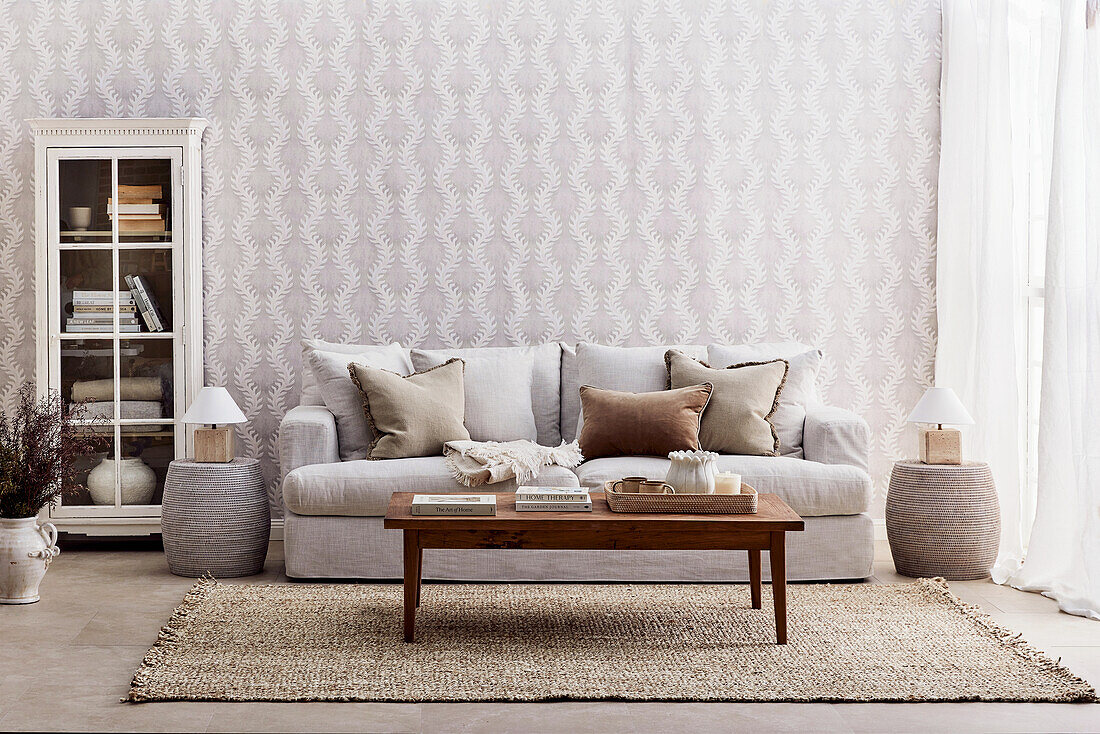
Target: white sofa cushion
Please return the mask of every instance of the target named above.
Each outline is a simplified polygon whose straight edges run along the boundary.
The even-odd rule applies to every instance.
[[[583,385],[624,392],[640,393],[666,390],[668,380],[664,354],[670,349],[676,349],[688,356],[701,360],[706,360],[706,347],[699,345],[682,345],[627,347],[607,346],[583,342],[576,346],[577,390]],[[576,433],[580,434],[583,418],[578,396],[578,415]]]
[[[363,399],[348,370],[348,363],[356,362],[408,376],[413,370],[408,351],[396,343],[382,346],[356,345],[338,345],[334,351],[331,344],[317,340],[303,340],[305,362],[320,390],[325,405],[335,417],[340,455],[344,461],[366,458],[371,441],[372,435],[364,410]]]
[[[870,506],[872,488],[870,477],[858,467],[838,464],[821,464],[791,457],[720,455],[717,460],[717,470],[740,473],[744,482],[761,492],[777,494],[793,509],[803,517],[860,514]],[[669,459],[658,457],[608,457],[585,462],[575,469],[582,486],[601,488],[605,481],[639,475],[654,479],[665,479],[670,463]]]
[[[780,440],[780,455],[802,457],[804,424],[807,408],[819,405],[816,382],[822,356],[820,351],[796,342],[780,342],[733,346],[713,344],[708,347],[708,363],[715,368],[722,369],[734,364],[774,360],[781,357],[789,362],[789,370],[780,397],[779,405],[769,420],[775,428]]]
[[[575,345],[561,343],[561,360],[559,425],[562,440],[569,443],[578,437],[577,424],[581,410],[581,406],[579,394],[580,382]]]
[[[381,516],[386,514],[391,494],[396,491],[437,492],[515,492],[515,480],[474,488],[464,487],[454,479],[443,456],[370,461],[362,460],[303,466],[288,473],[282,487],[284,505],[292,512],[299,515]],[[577,477],[571,470],[555,465],[542,468],[531,484],[537,486],[578,486]]]
[[[558,446],[561,442],[560,417],[561,363],[562,352],[560,343],[551,343],[536,346],[488,347],[453,349],[413,350],[413,363],[418,370],[424,369],[417,364],[417,353],[428,367],[441,363],[452,356],[467,360],[493,357],[507,362],[520,357],[529,356],[532,362],[530,385],[530,404],[537,436],[532,439],[545,446]],[[472,378],[470,370],[466,369],[466,381]],[[470,404],[470,393],[467,391],[467,409]],[[469,430],[474,434],[474,428],[467,424]]]

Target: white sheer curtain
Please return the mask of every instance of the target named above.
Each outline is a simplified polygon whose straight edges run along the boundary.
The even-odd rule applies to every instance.
[[[954,387],[979,422],[969,433],[968,455],[991,462],[1002,506],[1002,544],[993,579],[1054,597],[1065,611],[1100,619],[1100,29],[1085,29],[1086,0],[945,0],[941,94],[942,145],[939,194],[938,279],[939,344],[936,367],[937,384]],[[1029,496],[1026,478],[1026,283],[1028,239],[1046,246],[1045,303],[1037,496]]]
[[[935,371],[937,385],[954,388],[977,422],[966,430],[965,455],[989,462],[997,485],[1002,513],[1002,534],[998,575],[1017,569],[1023,557],[1023,524],[1031,509],[1025,498],[1025,318],[1023,292],[1028,224],[1027,196],[1030,168],[1027,64],[1020,64],[1019,47],[1032,0],[945,0],[943,7],[943,64],[941,80],[941,146],[938,200],[937,269],[938,344]]]
[[[1038,492],[1035,519],[1023,566],[1007,580],[1013,587],[1040,592],[1057,600],[1064,611],[1100,620],[1100,28],[1085,29],[1086,0],[1062,0],[1056,71],[1049,209],[1047,217],[1043,367],[1040,409]]]

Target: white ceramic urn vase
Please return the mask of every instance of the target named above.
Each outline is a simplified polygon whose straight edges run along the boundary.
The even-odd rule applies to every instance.
[[[14,519],[0,518],[0,604],[27,604],[39,601],[39,585],[50,563],[60,552],[56,544],[58,530],[50,523],[39,524],[36,517]]]
[[[118,465],[122,505],[136,505],[149,504],[156,489],[156,474],[140,457],[124,457]],[[116,461],[110,458],[104,458],[89,474],[86,485],[94,503],[98,505],[113,505],[115,500],[114,495],[114,488]]]

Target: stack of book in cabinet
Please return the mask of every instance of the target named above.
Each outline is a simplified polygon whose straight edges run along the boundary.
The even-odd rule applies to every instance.
[[[520,486],[516,492],[516,510],[521,512],[525,511],[540,512],[592,512],[592,500],[587,488]]]
[[[126,275],[125,280],[130,290],[118,291],[118,324],[120,333],[136,333],[142,331],[142,327],[151,332],[161,332],[167,330],[167,324],[148,281],[141,275]],[[113,292],[108,290],[73,290],[72,315],[66,319],[65,329],[66,333],[111,333],[114,329],[115,305]]]
[[[126,185],[118,184],[118,199],[117,207],[112,199],[108,197],[107,212],[109,217],[113,219],[117,213],[119,233],[128,235],[149,234],[163,234],[166,229],[162,187],[158,185]]]
[[[114,331],[115,304],[113,291],[108,290],[73,290],[73,313],[66,321],[66,333],[110,333]],[[118,291],[118,313],[119,331],[123,333],[138,332],[141,328],[136,304],[130,290]]]

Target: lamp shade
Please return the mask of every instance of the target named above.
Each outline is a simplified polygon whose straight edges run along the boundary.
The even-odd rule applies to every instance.
[[[247,420],[245,416],[226,389],[222,387],[203,387],[182,418],[183,422],[189,424],[225,424],[242,423]]]
[[[908,422],[920,423],[966,425],[975,423],[973,419],[954,391],[950,388],[932,387],[927,390],[914,408],[908,418]]]

